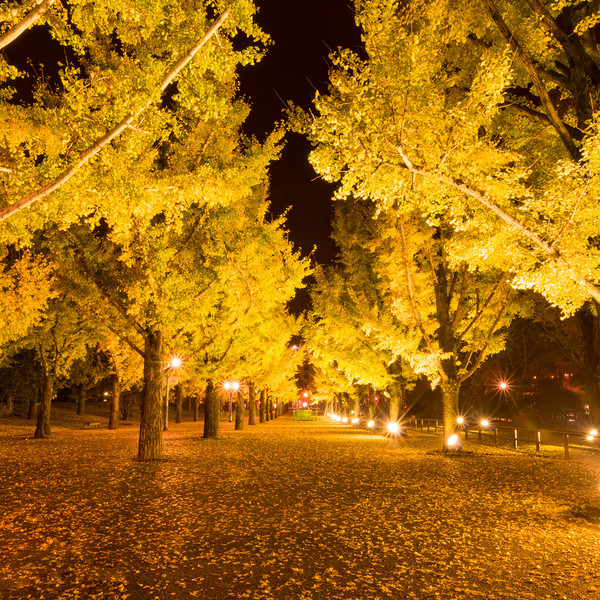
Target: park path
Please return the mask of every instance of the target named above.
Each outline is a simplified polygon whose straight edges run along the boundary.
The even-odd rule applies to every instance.
[[[58,429],[50,440],[33,440],[21,430],[0,434],[0,598],[164,600],[170,598],[285,600],[491,599],[564,598],[569,600],[600,599],[600,527],[592,509],[599,498],[600,471],[596,463],[538,458],[474,445],[462,456],[445,456],[438,452],[438,438],[415,432],[397,442],[338,424],[294,422],[287,416],[237,433],[225,423],[221,440],[201,440],[201,424],[173,424],[165,437],[166,460],[148,464],[134,461],[137,439],[136,429],[82,431]]]

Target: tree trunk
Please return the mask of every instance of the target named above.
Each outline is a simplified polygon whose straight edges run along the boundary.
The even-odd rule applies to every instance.
[[[265,423],[266,418],[265,413],[265,391],[264,389],[260,391],[259,410],[259,422],[261,423]]]
[[[199,420],[199,406],[200,400],[199,395],[195,395],[194,398],[194,408],[193,421],[196,422]],[[204,405],[205,411],[206,409],[206,397],[205,400]]]
[[[162,332],[147,332],[144,349],[144,379],[141,410],[138,455],[138,460],[156,460],[162,458],[162,437],[163,421],[161,395],[162,371],[161,365],[162,353]]]
[[[273,398],[269,396],[267,400],[268,412],[268,413],[270,420],[272,420],[276,417],[274,415]]]
[[[444,436],[443,446],[446,447],[446,441],[449,436],[456,431],[456,421],[458,414],[459,404],[458,400],[459,396],[459,384],[458,380],[450,380],[450,379],[441,383],[440,386],[442,393],[443,424]]]
[[[54,374],[46,374],[43,379],[42,396],[38,412],[37,425],[34,437],[37,438],[44,438],[49,437],[51,433],[50,426],[50,413],[52,397],[54,392]]]
[[[599,382],[600,360],[600,329],[599,324],[600,305],[594,302],[597,315],[593,314],[592,311],[585,308],[580,309],[576,315],[578,319],[583,340],[583,353],[582,351],[583,364],[582,373],[584,381],[584,387],[585,401],[588,405],[591,422],[596,426],[600,423],[600,395]]]
[[[389,406],[389,416],[391,422],[398,422],[400,415],[400,408],[401,398],[395,397],[397,392],[390,393]]]
[[[254,384],[249,384],[248,391],[249,396],[248,403],[248,410],[249,414],[248,421],[248,425],[256,425],[256,403],[255,388]]]
[[[182,423],[183,394],[183,384],[179,383],[176,388],[176,410],[175,423]]]
[[[212,382],[208,382],[205,393],[204,408],[204,438],[218,438],[220,433],[220,402],[213,388]]]
[[[112,395],[111,400],[109,421],[108,425],[108,429],[113,430],[118,429],[118,420],[120,400],[121,391],[119,379],[117,375],[115,375],[112,380]]]
[[[240,390],[238,390],[237,393],[236,409],[235,416],[235,430],[243,430],[244,405],[244,401],[243,396]]]
[[[12,393],[9,393],[6,399],[7,405],[7,416],[11,416],[13,414],[14,408],[14,397]]]
[[[85,411],[88,392],[88,388],[87,384],[80,384],[79,389],[78,402],[77,411],[77,415],[85,415]]]

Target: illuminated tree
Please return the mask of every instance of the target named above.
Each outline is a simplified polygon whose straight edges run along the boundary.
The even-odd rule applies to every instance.
[[[513,287],[534,289],[569,313],[590,297],[599,300],[598,195],[599,191],[598,130],[595,117],[600,81],[596,2],[566,2],[550,5],[537,0],[434,2],[420,1],[366,0],[356,2],[357,22],[364,32],[366,60],[347,50],[334,54],[328,94],[316,96],[314,119],[305,115],[299,128],[307,132],[315,147],[310,159],[318,172],[329,181],[340,181],[338,196],[370,199],[383,209],[396,203],[396,210],[435,218],[443,212],[448,223],[465,234],[449,242],[447,250],[455,265],[464,260],[470,269],[494,267],[508,274]]]

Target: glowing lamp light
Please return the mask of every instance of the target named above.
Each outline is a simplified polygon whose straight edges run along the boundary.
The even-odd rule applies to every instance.
[[[507,388],[508,386],[507,382],[503,381],[499,383],[499,388],[503,390]]]
[[[303,402],[303,407],[306,408],[307,406],[307,402]]]
[[[448,447],[452,447],[456,445],[458,442],[458,436],[455,434],[453,434],[448,438],[446,443]]]
[[[484,428],[489,426],[489,421],[486,419],[482,419],[481,422],[481,426],[484,427]]]
[[[181,367],[182,363],[182,359],[179,357],[173,357],[170,362],[170,366],[173,368],[177,369],[177,368]]]
[[[359,423],[359,419],[355,417],[356,418],[352,418],[351,422],[353,423],[351,424],[357,424]]]
[[[376,423],[372,420],[370,420],[367,425],[370,429],[374,428],[375,424]]]
[[[308,392],[304,392],[303,395],[304,398],[308,398],[309,395]]]
[[[591,431],[590,429],[589,435],[590,435],[594,437],[598,435],[598,433],[597,429],[592,429]]]
[[[397,422],[389,422],[387,426],[389,433],[394,434],[398,433],[400,428]]]
[[[590,442],[595,440],[595,436],[590,434],[586,437],[587,441],[591,441]]]
[[[347,423],[348,422],[348,418],[347,417],[343,417],[342,420],[343,423]]]
[[[231,388],[231,382],[227,381],[226,380],[223,384],[223,388],[226,390],[230,390]]]
[[[233,381],[231,385],[232,389],[234,390],[238,390],[240,388],[240,384],[239,381]]]
[[[461,425],[464,423],[464,418],[460,416],[456,420],[458,424]]]

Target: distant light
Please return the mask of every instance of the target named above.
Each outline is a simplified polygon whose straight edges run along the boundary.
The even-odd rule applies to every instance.
[[[231,382],[229,381],[225,381],[223,384],[223,388],[226,390],[230,390],[231,388]]]
[[[173,357],[170,362],[170,365],[171,367],[176,369],[180,367],[181,366],[183,361],[182,360],[180,357]]]
[[[586,441],[590,441],[590,442],[595,440],[595,436],[591,434],[589,434],[586,439],[588,440]]]
[[[482,419],[481,422],[481,426],[484,427],[484,428],[489,426],[489,421],[486,419]]]
[[[457,419],[457,423],[461,425],[462,425],[464,421],[463,417],[459,416]]]
[[[397,422],[389,422],[387,426],[388,431],[393,434],[398,433],[400,428]]]
[[[368,428],[374,428],[375,424],[376,423],[372,420],[371,419],[368,423]]]
[[[355,418],[357,417],[353,418],[352,417],[352,421],[351,419],[352,424],[358,424],[359,422],[359,418]]]
[[[598,433],[597,429],[594,429],[590,430],[589,434],[592,436],[597,436],[598,434]]]
[[[303,407],[307,408],[305,407],[307,407],[307,402],[303,402]]]
[[[459,437],[455,434],[452,434],[447,440],[447,445],[448,447],[452,447],[456,445],[458,442]]]
[[[499,388],[505,390],[508,386],[507,382],[503,381],[502,380],[499,384]]]
[[[309,396],[308,392],[305,391],[303,394],[304,398],[308,398]]]
[[[106,390],[104,393],[104,396],[108,396],[109,394],[108,390],[107,392]]]
[[[240,382],[238,381],[233,381],[231,384],[232,389],[234,390],[238,390],[240,387]]]
[[[335,419],[337,422],[341,422],[342,420],[342,418],[338,415],[336,415]]]
[[[342,419],[342,421],[343,423],[347,423],[348,422],[348,418],[344,416]]]
[[[274,410],[275,409],[277,408],[277,404],[275,402],[273,405]]]

